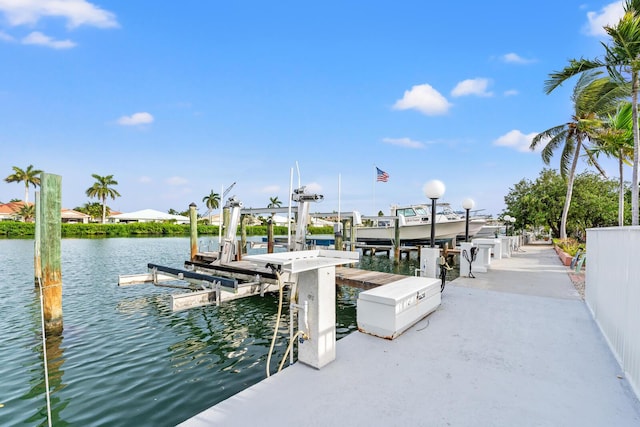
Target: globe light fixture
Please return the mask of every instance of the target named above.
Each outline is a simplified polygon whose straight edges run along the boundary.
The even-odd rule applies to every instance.
[[[435,233],[436,211],[436,200],[440,198],[444,195],[445,191],[445,184],[438,180],[431,180],[424,184],[423,191],[427,198],[431,199],[432,203],[431,212],[431,226],[430,247],[433,248],[435,247]]]
[[[463,200],[462,207],[465,209],[466,213],[465,234],[465,242],[469,242],[469,232],[470,210],[475,206],[475,202],[470,198],[467,198]]]
[[[508,232],[508,228],[511,218],[511,216],[510,215],[506,215],[503,217],[503,221],[505,225],[505,235],[509,236]]]

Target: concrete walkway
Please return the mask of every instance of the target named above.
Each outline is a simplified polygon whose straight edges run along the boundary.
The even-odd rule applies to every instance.
[[[394,340],[390,341],[356,332],[338,342],[336,360],[319,371],[298,363],[184,422],[182,426],[404,426],[640,426],[640,402],[632,391],[585,305],[574,288],[564,267],[550,246],[526,246],[510,258],[493,261],[489,273],[475,273],[476,278],[459,278],[447,284],[440,308]]]

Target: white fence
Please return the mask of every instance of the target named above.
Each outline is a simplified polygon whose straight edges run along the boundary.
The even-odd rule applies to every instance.
[[[603,228],[587,230],[586,286],[585,293],[586,302],[601,330],[636,394],[640,399],[640,226],[628,227]]]

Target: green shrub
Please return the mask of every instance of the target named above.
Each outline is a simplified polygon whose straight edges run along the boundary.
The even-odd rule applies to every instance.
[[[555,245],[565,252],[571,256],[574,257],[579,249],[585,250],[585,244],[579,243],[576,239],[572,238],[567,238],[565,239],[554,239],[553,241]]]

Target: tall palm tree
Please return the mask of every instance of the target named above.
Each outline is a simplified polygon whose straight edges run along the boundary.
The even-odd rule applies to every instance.
[[[604,29],[611,39],[611,44],[602,43],[606,53],[602,59],[573,59],[569,61],[569,65],[560,71],[551,73],[545,84],[545,90],[547,94],[551,92],[568,79],[572,77],[593,69],[606,69],[611,76],[621,84],[630,85],[631,90],[633,141],[634,150],[633,157],[632,186],[632,225],[639,225],[638,165],[640,140],[640,131],[638,123],[638,93],[640,89],[640,0],[625,0],[624,5],[625,13],[616,26],[605,26]]]
[[[120,197],[120,193],[111,186],[117,185],[119,183],[113,179],[113,175],[101,176],[93,173],[92,176],[96,181],[91,187],[86,190],[86,194],[88,197],[97,198],[101,201],[102,207],[102,223],[106,223],[106,198],[109,197],[114,200],[116,197]]]
[[[548,165],[555,151],[562,146],[562,151],[559,169],[562,177],[567,180],[567,191],[561,219],[560,232],[560,239],[566,239],[566,225],[572,196],[574,179],[581,148],[589,139],[589,135],[593,134],[597,128],[602,127],[598,115],[610,111],[612,103],[618,99],[615,94],[619,93],[619,87],[608,77],[599,77],[603,73],[596,71],[590,71],[581,75],[574,89],[572,97],[574,108],[574,113],[570,121],[543,131],[533,138],[530,149],[534,150],[545,140],[546,144],[541,153],[544,163]],[[591,157],[592,163],[604,174],[596,159]]]
[[[29,188],[30,183],[35,189],[40,183],[40,179],[39,175],[43,172],[41,170],[33,169],[33,165],[30,165],[24,170],[16,166],[13,166],[14,173],[5,178],[5,181],[9,183],[14,182],[25,182],[25,190],[24,203],[28,204]]]
[[[624,226],[624,164],[630,165],[633,157],[633,142],[632,105],[628,102],[624,102],[614,115],[609,115],[602,128],[598,130],[591,138],[596,143],[595,147],[590,150],[596,157],[600,154],[604,154],[609,157],[615,157],[618,159],[619,175],[619,207],[618,218],[619,226]]]
[[[211,212],[219,207],[220,199],[220,195],[212,190],[211,190],[209,195],[205,196],[202,200],[205,204],[208,209],[207,214],[208,217],[209,215],[209,225],[211,222]]]
[[[281,207],[282,203],[277,196],[273,197],[270,197],[270,201],[268,205],[267,204],[267,208],[271,209],[273,208],[277,208]],[[275,212],[272,212],[271,214],[272,220],[275,215]]]

